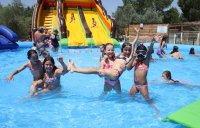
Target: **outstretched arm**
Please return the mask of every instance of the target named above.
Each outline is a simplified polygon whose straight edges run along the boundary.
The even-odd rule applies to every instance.
[[[28,63],[24,65],[23,66],[16,70],[10,75],[6,78],[4,79],[8,81],[9,81],[13,79],[14,75],[15,75],[22,71],[27,67],[28,67]]]

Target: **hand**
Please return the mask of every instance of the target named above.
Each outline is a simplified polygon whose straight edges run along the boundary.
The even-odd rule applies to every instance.
[[[155,40],[156,42],[160,42],[162,38],[163,37],[159,35],[155,35],[157,36],[153,36],[155,37],[151,40]]]
[[[61,56],[56,59],[60,62],[63,62],[63,58]]]
[[[4,79],[7,81],[13,80],[13,78],[14,77],[10,76]]]
[[[140,29],[135,28],[135,30],[138,34],[140,30]]]

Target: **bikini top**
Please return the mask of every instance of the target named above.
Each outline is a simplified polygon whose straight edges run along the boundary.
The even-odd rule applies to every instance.
[[[44,82],[49,85],[50,84],[51,84],[57,80],[57,77],[51,77],[53,78],[44,79]]]
[[[138,67],[138,69],[148,71],[148,66],[144,64],[139,64]]]

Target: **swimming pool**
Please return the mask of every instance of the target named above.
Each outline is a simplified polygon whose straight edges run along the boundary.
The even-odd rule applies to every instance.
[[[68,127],[73,128],[79,127],[86,128],[100,128],[104,127],[129,128],[184,128],[180,125],[161,121],[155,117],[155,112],[144,100],[142,96],[138,94],[133,98],[128,96],[128,93],[133,83],[133,70],[124,72],[121,77],[122,92],[121,96],[112,91],[107,96],[101,96],[103,89],[104,79],[94,75],[88,75],[73,73],[74,74],[69,73],[62,77],[61,80],[62,89],[61,90],[30,98],[27,98],[30,85],[32,81],[32,76],[29,70],[27,69],[14,76],[14,81],[8,82],[4,80],[8,75],[27,61],[26,52],[31,46],[29,42],[25,42],[23,43],[19,43],[20,47],[19,49],[10,51],[0,51],[1,56],[0,57],[0,79],[0,126],[3,128],[33,128],[37,127],[44,128],[64,128]],[[172,78],[193,85],[200,86],[199,82],[200,74],[199,66],[200,62],[199,58],[188,55],[189,50],[191,46],[185,45],[178,45],[181,52],[182,52],[184,60],[176,60],[169,57],[169,54],[167,60],[159,59],[155,62],[151,62],[148,75],[149,88],[150,96],[160,111],[161,115],[161,119],[175,111],[195,101],[200,98],[199,87],[189,88],[180,86],[163,84],[161,80],[161,75],[164,70],[170,70],[172,73]],[[77,66],[84,67],[97,67],[99,64],[99,59],[100,53],[98,48],[78,49],[72,49],[62,48],[63,53],[51,54],[55,57],[62,55],[66,62],[68,58],[71,58]],[[166,50],[168,54],[171,49],[172,51],[173,44],[170,44]],[[200,51],[199,46],[194,46],[195,50]],[[120,52],[120,48],[115,48],[116,51]],[[153,54],[153,58],[158,58],[157,55]],[[156,49],[158,45],[156,44],[154,48]]]

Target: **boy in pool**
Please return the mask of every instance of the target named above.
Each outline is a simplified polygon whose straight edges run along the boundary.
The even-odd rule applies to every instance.
[[[42,62],[38,59],[38,55],[36,51],[34,50],[30,50],[27,52],[27,56],[29,60],[29,62],[28,62],[18,69],[16,70],[10,75],[6,78],[4,79],[8,81],[9,81],[13,79],[14,75],[18,74],[19,73],[24,70],[24,69],[29,68],[33,76],[33,80],[30,90],[31,93],[35,92],[35,89],[36,91],[38,87],[44,88],[42,87],[43,79],[42,81],[44,73],[43,71]]]

